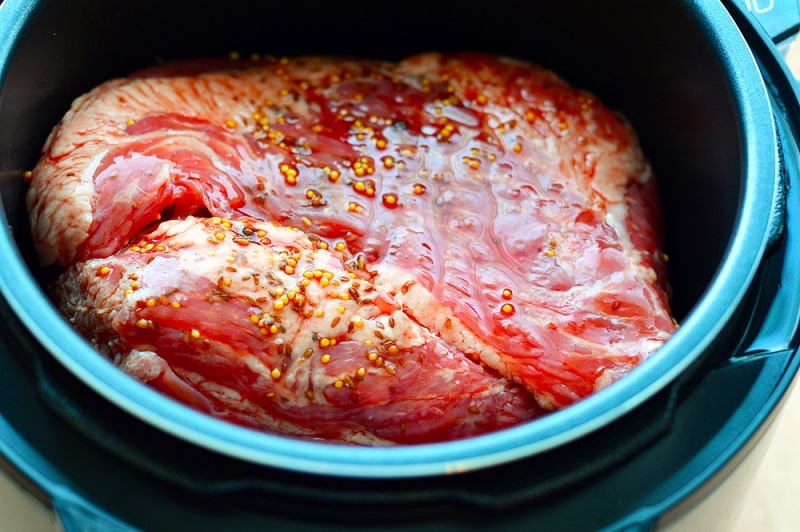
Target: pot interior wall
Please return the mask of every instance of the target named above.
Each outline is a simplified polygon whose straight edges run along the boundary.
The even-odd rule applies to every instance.
[[[557,71],[575,85],[589,89],[632,121],[660,180],[676,317],[683,318],[697,301],[719,263],[732,230],[741,191],[741,141],[727,81],[710,48],[708,35],[696,25],[681,2],[515,2],[492,6],[477,2],[427,2],[408,0],[384,12],[370,2],[352,1],[345,4],[308,0],[301,5],[283,2],[195,2],[190,9],[183,3],[145,0],[133,3],[43,2],[20,40],[6,74],[0,107],[0,169],[3,173],[2,198],[20,248],[36,273],[35,261],[29,245],[19,172],[33,166],[46,136],[74,98],[97,83],[164,60],[226,54],[234,50],[244,54],[341,54],[390,58],[431,50],[475,50],[499,53],[539,62]]]

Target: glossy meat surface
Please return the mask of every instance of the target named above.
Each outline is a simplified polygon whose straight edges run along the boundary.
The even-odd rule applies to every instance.
[[[176,63],[108,82],[80,98],[51,135],[34,173],[28,198],[35,243],[43,261],[68,267],[57,292],[66,315],[104,352],[132,374],[205,411],[270,430],[358,442],[407,442],[455,438],[503,427],[579,400],[624,376],[665,342],[675,328],[669,313],[655,181],[628,124],[590,94],[568,86],[553,73],[533,65],[491,56],[424,54],[396,63],[323,58]],[[208,249],[228,245],[247,259],[249,279],[279,276],[282,268],[275,246],[231,244],[236,238],[222,223],[284,234],[281,246],[299,250],[308,264],[326,263],[334,276],[355,275],[377,298],[359,297],[335,325],[314,322],[299,310],[280,322],[290,330],[335,343],[302,348],[295,337],[258,338],[258,348],[239,327],[264,313],[240,302],[255,299]],[[380,356],[350,337],[351,313],[388,318],[416,339],[410,344],[388,344],[418,378],[409,389],[400,385],[409,374],[392,374],[373,363]],[[175,261],[192,274],[194,292],[174,323],[166,313],[169,305],[146,305],[163,282],[178,284],[166,261]],[[192,333],[194,321],[203,324],[202,339],[216,329],[213,354],[191,341],[188,351],[171,344]],[[298,387],[294,357],[310,349],[312,361],[329,354],[325,367],[307,363],[308,382]],[[149,274],[147,292],[126,288],[117,275]],[[371,398],[338,402],[322,392],[339,381],[351,396]],[[151,262],[143,262],[141,250],[151,240],[170,244]],[[438,414],[406,422],[412,401]],[[218,283],[232,297],[201,309]],[[249,378],[235,378],[260,350],[267,350]],[[240,326],[219,318],[227,304],[239,314]],[[303,270],[295,269],[284,282],[286,294]],[[282,398],[280,408],[263,398],[271,392]],[[402,389],[399,403],[379,396]],[[272,352],[289,341],[293,350],[278,356]],[[351,375],[360,368],[369,374],[357,381]],[[353,413],[371,404],[364,419]],[[350,373],[334,372],[341,360]],[[126,320],[109,319],[125,309]],[[360,356],[365,366],[349,367]],[[349,422],[334,430],[339,417]],[[97,275],[105,267],[116,275]]]
[[[427,329],[412,321],[388,295],[377,290],[366,273],[348,267],[341,253],[321,249],[299,230],[251,220],[189,219],[168,222],[112,257],[81,262],[60,279],[62,310],[74,318],[78,329],[92,333],[96,346],[130,374],[193,406],[232,421],[288,434],[371,444],[424,441],[469,436],[532,418],[538,412],[534,400],[524,390],[469,360]]]

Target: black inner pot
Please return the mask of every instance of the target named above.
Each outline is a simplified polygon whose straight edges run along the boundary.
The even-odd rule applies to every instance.
[[[589,89],[632,122],[659,179],[665,222],[675,317],[687,323],[646,369],[633,374],[609,391],[547,419],[546,449],[596,429],[654,395],[657,413],[669,398],[656,393],[677,376],[667,372],[699,368],[712,351],[727,356],[732,344],[719,338],[722,328],[733,328],[732,316],[759,265],[770,229],[775,180],[774,139],[756,68],[722,5],[714,3],[617,1],[611,2],[512,2],[494,6],[479,2],[438,2],[410,0],[381,9],[372,2],[354,1],[343,3],[309,0],[301,4],[239,1],[185,3],[143,0],[136,2],[10,2],[21,15],[6,67],[0,106],[0,169],[3,177],[1,194],[14,241],[26,265],[6,264],[0,272],[12,306],[28,327],[35,328],[34,320],[56,317],[37,284],[25,279],[43,279],[29,243],[21,173],[34,165],[46,136],[76,96],[105,80],[162,61],[203,56],[261,53],[273,55],[333,54],[394,59],[422,51],[476,50],[503,54],[542,63],[579,87]],[[512,430],[499,445],[490,437],[446,444],[404,454],[364,451],[356,457],[335,446],[319,446],[309,451],[313,457],[286,461],[284,455],[304,452],[302,445],[248,434],[238,441],[236,430],[195,417],[105,366],[65,324],[53,321],[46,331],[34,330],[35,338],[75,375],[116,403],[150,423],[206,447],[254,461],[341,475],[341,464],[325,467],[343,453],[358,466],[346,475],[409,475],[417,471],[406,462],[446,461],[453,453],[468,455],[466,468],[481,467],[533,453],[540,434]],[[756,129],[762,133],[758,153],[752,135]],[[421,466],[420,474],[440,472]],[[755,110],[765,113],[753,124]],[[764,183],[751,183],[759,173]]]

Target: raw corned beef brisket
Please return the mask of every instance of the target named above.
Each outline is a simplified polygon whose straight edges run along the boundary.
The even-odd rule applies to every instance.
[[[371,445],[444,441],[499,430],[569,405],[618,380],[663,345],[676,327],[669,310],[656,183],[629,124],[587,92],[571,87],[549,70],[532,64],[488,55],[427,53],[396,62],[314,57],[253,60],[203,60],[167,64],[107,82],[78,98],[47,140],[41,159],[32,172],[28,200],[34,242],[42,263],[65,268],[52,288],[57,304],[76,329],[126,372],[186,404],[231,422],[282,434]]]

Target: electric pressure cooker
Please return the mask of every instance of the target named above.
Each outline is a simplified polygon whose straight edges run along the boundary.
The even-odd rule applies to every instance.
[[[4,223],[0,235],[0,449],[6,470],[51,507],[66,530],[330,528],[367,529],[521,528],[550,530],[647,529],[664,526],[697,507],[763,443],[797,372],[800,302],[800,204],[797,133],[800,114],[796,86],[780,55],[786,39],[800,29],[797,2],[774,0],[700,0],[580,2],[323,2],[225,2],[4,0],[0,12],[0,196]],[[71,329],[48,300],[29,240],[22,173],[34,164],[46,136],[74,98],[100,82],[161,61],[242,51],[279,55],[332,54],[394,58],[432,49],[446,51],[472,49],[529,59],[547,65],[575,85],[589,89],[632,122],[658,177],[665,216],[674,311],[682,326],[664,347],[627,377],[578,404],[529,423],[464,441],[377,449],[299,441],[229,425],[182,407],[116,370]]]

